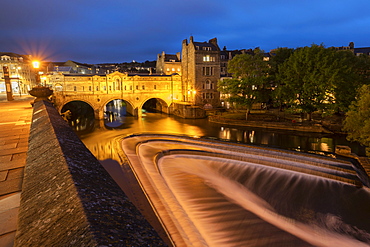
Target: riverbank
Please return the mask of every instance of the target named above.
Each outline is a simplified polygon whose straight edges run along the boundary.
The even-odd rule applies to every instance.
[[[273,111],[257,111],[250,114],[249,113],[248,120],[245,120],[245,112],[228,112],[216,115],[208,115],[208,121],[212,122],[230,125],[243,126],[256,128],[281,130],[288,131],[295,131],[319,133],[336,134],[345,134],[342,130],[342,123],[344,119],[344,116],[340,116],[332,115],[334,116],[323,117],[314,113],[312,121],[303,120],[299,114],[290,114]]]

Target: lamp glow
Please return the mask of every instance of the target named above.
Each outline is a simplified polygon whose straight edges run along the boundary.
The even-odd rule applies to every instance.
[[[40,62],[38,61],[33,61],[32,64],[35,69],[38,69],[40,66]]]

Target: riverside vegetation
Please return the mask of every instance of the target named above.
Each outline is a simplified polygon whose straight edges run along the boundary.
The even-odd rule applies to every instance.
[[[257,122],[268,122],[314,126],[320,125],[335,133],[348,133],[348,140],[357,141],[366,146],[370,146],[370,106],[370,95],[368,86],[370,82],[370,56],[365,55],[357,56],[350,50],[337,50],[332,47],[326,48],[322,45],[313,44],[309,47],[302,47],[294,49],[284,48],[279,48],[274,51],[269,61],[265,60],[264,52],[258,48],[248,54],[237,55],[228,63],[228,72],[232,74],[232,78],[220,80],[218,85],[221,95],[221,99],[230,104],[231,108],[239,110],[233,112],[223,113],[221,118],[235,119],[230,122],[240,121]],[[276,110],[250,114],[252,109],[257,104],[265,104]]]

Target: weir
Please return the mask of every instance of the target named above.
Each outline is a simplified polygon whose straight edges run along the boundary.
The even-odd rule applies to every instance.
[[[370,192],[368,186],[369,178],[347,161],[272,149],[176,136],[153,135],[134,135],[123,139],[122,146],[126,162],[134,171],[142,187],[176,246],[370,246],[370,223],[366,219],[370,217]]]

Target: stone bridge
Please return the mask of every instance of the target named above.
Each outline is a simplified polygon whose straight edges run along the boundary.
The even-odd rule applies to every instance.
[[[104,109],[107,103],[113,100],[119,99],[125,101],[127,112],[134,116],[141,117],[143,105],[149,100],[156,99],[156,110],[164,113],[176,115],[185,118],[201,118],[205,117],[205,112],[202,108],[194,106],[195,94],[193,90],[189,90],[183,83],[180,75],[176,74],[170,75],[130,75],[126,73],[115,72],[107,75],[94,75],[58,74],[49,75],[47,85],[51,87],[54,91],[53,101],[60,114],[64,105],[73,101],[82,101],[90,105],[93,110],[96,119],[104,119]]]
[[[93,110],[96,119],[103,119],[105,106],[112,100],[123,100],[126,104],[126,108],[127,112],[134,116],[141,117],[143,105],[149,100],[156,99],[156,110],[164,113],[177,115],[182,117],[191,118],[200,118],[206,116],[203,110],[193,106],[194,96],[182,83],[181,76],[176,74],[170,75],[145,75],[147,76],[130,75],[126,73],[115,72],[107,75],[79,75],[57,74],[50,76],[48,84],[54,89],[53,101],[56,106],[57,110],[61,113],[63,106],[72,101],[81,101],[90,105]]]

